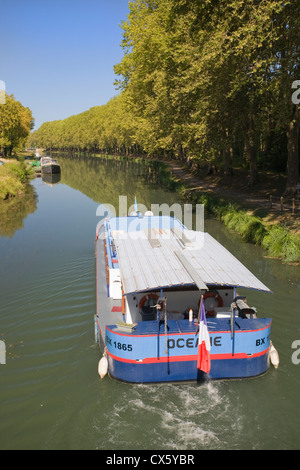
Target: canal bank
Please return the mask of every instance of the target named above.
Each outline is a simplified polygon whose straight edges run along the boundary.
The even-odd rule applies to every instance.
[[[12,237],[15,233],[23,227],[24,221],[28,215],[34,213],[37,207],[37,196],[33,185],[29,183],[34,179],[34,171],[22,160],[1,158],[0,160],[5,164],[0,165],[0,236],[7,237]]]
[[[10,198],[19,196],[20,197],[26,193],[26,187],[30,179],[33,175],[33,171],[27,166],[24,160],[10,159],[1,158],[0,160],[2,163],[0,166],[0,202],[6,200]]]
[[[300,232],[299,215],[297,211],[290,217],[273,208],[273,212],[268,205],[268,200],[253,195],[249,196],[234,190],[207,183],[186,171],[182,166],[175,162],[161,162],[160,180],[165,187],[177,191],[185,198],[195,204],[204,204],[206,215],[211,216],[221,221],[230,229],[238,233],[247,242],[262,246],[268,256],[279,258],[284,262],[300,264]],[[263,214],[263,216],[256,215]]]

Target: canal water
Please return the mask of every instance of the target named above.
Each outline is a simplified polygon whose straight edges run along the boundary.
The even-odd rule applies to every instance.
[[[0,449],[63,449],[136,450],[269,449],[298,449],[300,442],[300,335],[299,316],[300,286],[299,267],[284,265],[278,260],[267,258],[260,248],[243,242],[240,237],[215,220],[205,220],[205,229],[223,244],[272,290],[274,294],[248,293],[248,301],[257,307],[258,315],[272,317],[272,340],[280,355],[280,366],[276,371],[273,367],[263,376],[251,379],[189,384],[132,385],[115,381],[107,376],[101,380],[97,371],[101,354],[94,342],[94,314],[96,310],[94,242],[96,226],[104,204],[111,204],[118,208],[118,195],[128,196],[128,205],[133,204],[135,197],[148,208],[154,203],[182,202],[177,194],[163,190],[158,184],[158,168],[144,161],[85,158],[59,158],[62,168],[61,181],[51,182],[36,178],[22,203],[8,204],[0,211],[0,339],[6,344],[6,364],[0,365]]]

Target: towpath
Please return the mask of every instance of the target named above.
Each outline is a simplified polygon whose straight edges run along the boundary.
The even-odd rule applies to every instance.
[[[294,213],[292,214],[291,203],[282,205],[279,197],[272,197],[272,207],[270,203],[270,195],[266,193],[265,196],[261,195],[255,195],[253,191],[247,190],[247,182],[245,182],[245,187],[243,191],[230,187],[219,184],[212,179],[206,177],[202,178],[192,174],[181,164],[175,161],[166,161],[174,176],[184,183],[191,191],[203,192],[216,195],[222,198],[236,203],[243,209],[250,211],[254,214],[259,216],[266,220],[266,222],[273,223],[281,222],[288,225],[292,231],[300,232],[300,226],[299,216],[300,210],[300,201],[296,201]],[[234,186],[234,179],[232,184]]]

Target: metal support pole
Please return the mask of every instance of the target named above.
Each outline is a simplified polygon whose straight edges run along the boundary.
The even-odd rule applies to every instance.
[[[234,356],[235,344],[235,329],[234,325],[235,321],[235,309],[233,306],[231,313],[231,331],[232,349],[232,356]],[[234,288],[234,297],[235,299],[237,294],[236,292],[236,288]]]

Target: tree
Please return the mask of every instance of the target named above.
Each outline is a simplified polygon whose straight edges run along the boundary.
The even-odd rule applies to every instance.
[[[287,144],[287,182],[285,191],[285,195],[294,195],[299,176],[299,133],[300,115],[299,104],[293,102],[292,97],[293,90],[292,87],[294,81],[300,78],[300,3],[292,0],[284,2],[284,6],[273,19],[276,26],[276,43],[275,54],[273,54],[272,68],[273,74],[274,112],[276,116],[276,124],[278,129],[282,129],[286,132]]]
[[[23,106],[20,102],[15,100],[13,95],[6,95],[5,105],[0,105],[0,147],[2,156],[11,155],[13,150],[21,147],[24,143],[26,138],[29,134],[34,124],[31,111],[29,108]]]
[[[276,122],[276,132],[281,134],[281,128],[285,128],[288,142],[288,180],[297,178],[297,134],[299,115],[298,108],[291,105],[290,94],[291,78],[296,79],[299,72],[297,61],[299,57],[299,3],[293,1],[267,0],[238,0],[203,2],[196,0],[169,0],[151,1],[137,0],[131,2],[127,22],[123,23],[123,38],[124,58],[115,68],[116,72],[124,77],[119,83],[122,89],[126,90],[131,111],[147,131],[148,141],[143,142],[147,150],[185,148],[185,155],[196,154],[200,159],[221,160],[226,171],[230,171],[230,161],[234,145],[244,149],[244,156],[249,166],[249,184],[254,185],[258,178],[257,156],[261,150],[261,142],[266,140],[266,133],[275,131],[268,126]],[[239,155],[240,164],[244,162]]]

